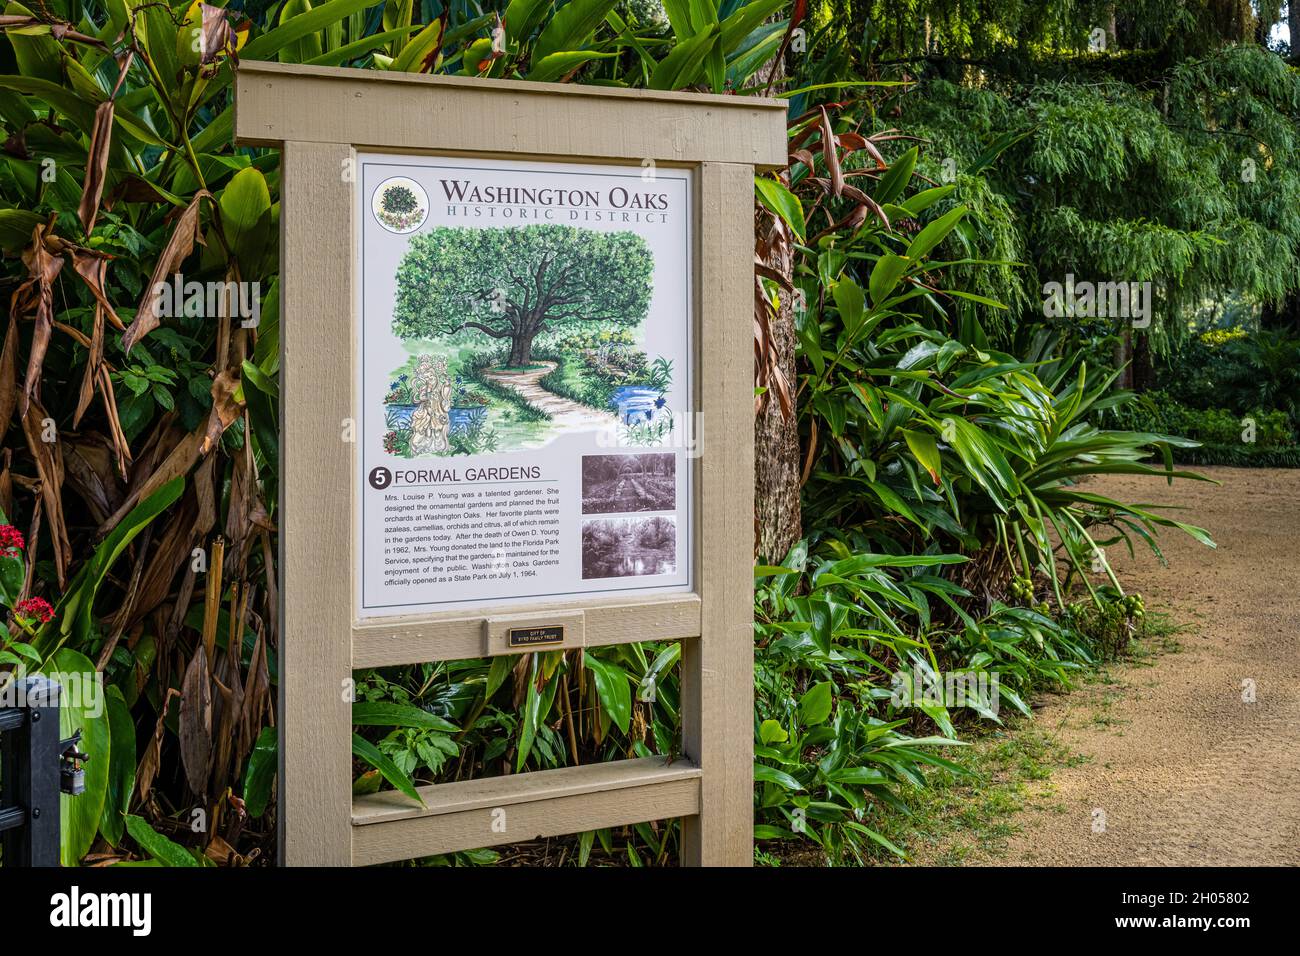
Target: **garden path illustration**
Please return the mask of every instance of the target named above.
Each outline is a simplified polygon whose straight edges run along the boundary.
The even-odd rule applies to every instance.
[[[619,423],[615,414],[601,411],[548,391],[540,385],[540,381],[557,367],[555,362],[536,360],[534,368],[523,370],[485,369],[481,374],[486,381],[511,389],[519,395],[529,404],[550,416],[552,422],[565,432],[583,430],[613,428]]]

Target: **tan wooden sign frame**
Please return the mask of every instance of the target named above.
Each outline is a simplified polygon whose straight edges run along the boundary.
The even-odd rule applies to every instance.
[[[683,863],[698,865],[749,865],[752,859],[753,173],[786,165],[785,104],[779,100],[387,73],[245,61],[237,71],[234,134],[237,144],[281,148],[281,444],[280,853],[288,865],[365,865],[658,819],[683,818]],[[500,612],[460,610],[359,622],[354,613],[356,445],[343,441],[344,422],[357,419],[352,386],[357,370],[355,177],[343,175],[358,150],[639,165],[645,162],[694,169],[695,404],[700,454],[694,470],[694,592],[632,598],[598,595]],[[527,652],[509,644],[508,631],[563,625],[563,640],[546,649],[681,640],[682,757],[625,760],[422,788],[423,808],[393,791],[355,798],[351,795],[351,716],[346,687],[354,669]],[[494,831],[498,807],[508,810],[505,833]]]

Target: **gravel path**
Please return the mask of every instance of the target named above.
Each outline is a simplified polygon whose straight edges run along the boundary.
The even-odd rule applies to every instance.
[[[1035,722],[1088,761],[1056,771],[1013,820],[1020,829],[997,862],[1012,865],[1300,865],[1300,564],[1296,554],[1300,528],[1300,470],[1200,468],[1222,485],[1182,481],[1173,485],[1133,476],[1112,476],[1094,482],[1099,492],[1122,500],[1184,505],[1187,510],[1177,518],[1209,529],[1219,546],[1211,551],[1173,529],[1159,536],[1170,567],[1164,569],[1145,547],[1131,560],[1122,545],[1111,545],[1107,554],[1126,588],[1141,590],[1149,608],[1164,609],[1188,628],[1176,636],[1182,651],[1158,657],[1152,667],[1112,667],[1113,684],[1097,683],[1046,701]],[[1254,702],[1246,702],[1243,682],[1253,682]]]
[[[617,416],[590,407],[555,394],[541,387],[539,381],[556,368],[556,363],[548,361],[537,361],[539,368],[522,371],[507,371],[487,369],[480,373],[484,379],[512,389],[531,405],[548,414],[552,422],[564,432],[602,428],[614,428],[618,423]]]

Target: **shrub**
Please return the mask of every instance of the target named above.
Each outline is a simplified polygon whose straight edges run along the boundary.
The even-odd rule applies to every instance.
[[[1293,462],[1300,460],[1300,450],[1290,416],[1282,410],[1254,410],[1240,415],[1222,408],[1198,409],[1186,406],[1163,391],[1154,391],[1135,396],[1130,401],[1107,410],[1098,416],[1103,422],[1135,431],[1156,431],[1180,434],[1196,440],[1200,445],[1173,448],[1174,459],[1187,464],[1214,464],[1265,467],[1291,467]],[[1253,430],[1253,441],[1247,440]]]
[[[395,185],[389,187],[385,190],[381,200],[381,206],[385,211],[398,215],[408,213],[416,209],[418,205],[418,200],[414,192],[405,186]]]

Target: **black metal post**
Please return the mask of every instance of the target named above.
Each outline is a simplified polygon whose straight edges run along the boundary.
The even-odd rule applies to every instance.
[[[14,681],[6,689],[6,695],[16,698],[10,703],[0,703],[0,862],[5,866],[58,866],[60,862],[60,804],[59,761],[61,746],[59,727],[60,686],[45,676],[33,676]]]

